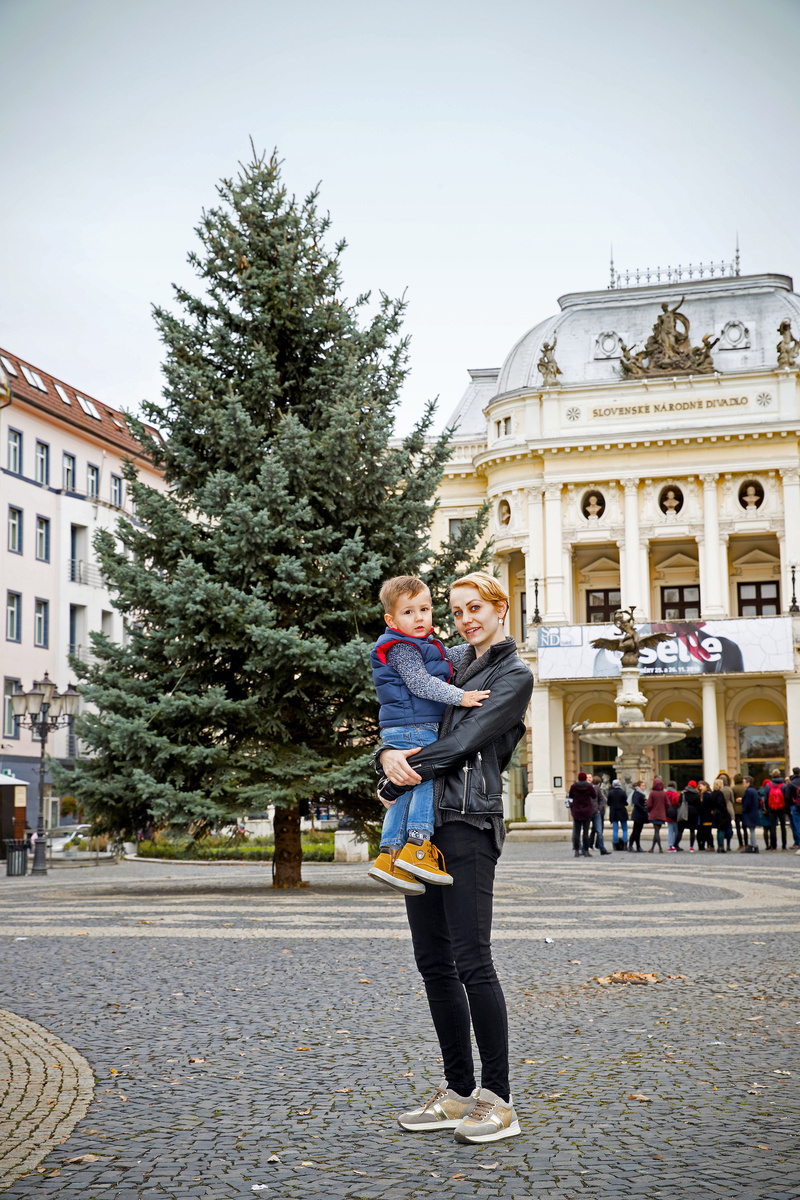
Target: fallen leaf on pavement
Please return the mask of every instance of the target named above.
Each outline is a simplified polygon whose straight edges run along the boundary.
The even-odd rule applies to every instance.
[[[65,1160],[66,1164],[72,1164],[89,1163],[97,1161],[100,1159],[100,1155],[88,1153]]]
[[[451,1177],[451,1179],[458,1180],[463,1179],[467,1178],[466,1177],[464,1173],[460,1173]]]
[[[269,1185],[263,1184],[256,1184],[252,1186],[251,1190],[255,1192],[266,1190],[268,1190]]]
[[[300,1165],[306,1167],[310,1167],[315,1165],[313,1161],[302,1161]]]
[[[369,979],[363,978],[359,980],[360,983],[365,984],[370,984],[371,982]]]
[[[597,982],[603,984],[642,984],[655,983],[659,982],[657,974],[652,972],[645,972],[619,971],[603,977],[595,977]]]
[[[273,1154],[265,1161],[270,1162],[275,1162],[280,1163],[281,1161],[277,1154]]]
[[[296,1048],[296,1051],[309,1051],[311,1048],[307,1046],[301,1046]]]
[[[495,1170],[500,1166],[499,1162],[496,1162],[492,1164],[478,1164],[481,1169],[487,1170]]]
[[[763,1144],[758,1144],[758,1148],[764,1150],[770,1150],[771,1148],[770,1146]]]
[[[48,1177],[55,1177],[59,1176],[61,1172],[60,1168],[56,1168],[49,1173]]]
[[[343,1088],[337,1089],[336,1090],[337,1093],[347,1093],[352,1092],[353,1089],[346,1087]],[[308,1112],[312,1111],[309,1108]]]
[[[632,1093],[628,1095],[628,1099],[637,1101],[642,1102],[649,1102],[653,1099],[646,1095],[639,1093]]]
[[[201,1057],[190,1057],[188,1061],[191,1063],[205,1063],[205,1059]]]
[[[554,1099],[562,1097],[565,1093],[551,1093],[549,1094],[544,1094],[542,1098],[549,1099]]]
[[[298,1115],[309,1115],[313,1109],[309,1108],[308,1108],[303,1110],[298,1110]]]

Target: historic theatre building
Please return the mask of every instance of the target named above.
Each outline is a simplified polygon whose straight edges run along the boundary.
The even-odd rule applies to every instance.
[[[511,629],[536,677],[527,736],[510,771],[508,815],[533,820],[563,820],[565,791],[580,769],[612,774],[615,751],[580,740],[582,721],[614,721],[620,655],[591,647],[591,638],[613,631],[614,612],[634,604],[637,625],[672,636],[639,659],[648,720],[693,722],[690,737],[649,753],[650,771],[684,784],[691,778],[712,780],[721,768],[762,778],[768,769],[800,763],[800,621],[794,581],[800,570],[800,300],[789,277],[771,274],[742,276],[732,263],[715,269],[652,273],[647,284],[612,274],[611,288],[561,296],[559,313],[537,324],[514,345],[501,368],[475,370],[450,423],[457,425],[455,449],[442,486],[435,536],[444,540],[457,522],[488,500],[495,562],[512,598]]]

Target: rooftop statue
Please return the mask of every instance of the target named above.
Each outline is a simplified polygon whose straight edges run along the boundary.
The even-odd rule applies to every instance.
[[[621,636],[613,638],[596,638],[590,643],[594,648],[622,652],[621,667],[637,668],[641,649],[654,647],[664,641],[669,640],[670,634],[663,632],[641,636],[637,631],[634,624],[633,613],[636,606],[616,611],[614,615],[614,623],[620,631]]]
[[[778,367],[793,367],[797,365],[797,360],[800,349],[800,343],[792,335],[790,320],[782,320],[778,330],[781,335],[781,339],[777,345]]]
[[[715,369],[710,352],[720,339],[711,340],[711,334],[704,335],[701,346],[691,347],[689,334],[690,322],[688,317],[679,310],[685,299],[683,296],[672,308],[667,301],[662,302],[661,310],[643,350],[635,354],[621,341],[621,371],[624,378],[632,378],[665,375],[711,373]]]
[[[558,366],[554,356],[554,352],[557,341],[557,336],[554,336],[552,343],[543,342],[541,356],[537,364],[537,367],[542,376],[544,386],[554,386],[558,380],[558,376],[562,374]]]

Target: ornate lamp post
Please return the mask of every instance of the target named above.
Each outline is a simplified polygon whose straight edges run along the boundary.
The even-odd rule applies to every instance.
[[[800,607],[798,604],[796,594],[796,564],[792,564],[791,567],[792,593],[792,597],[790,606],[788,610],[790,614],[795,615],[800,614]]]
[[[58,691],[46,671],[42,681],[35,681],[30,691],[26,693],[18,684],[11,698],[13,714],[20,724],[31,729],[40,742],[40,768],[37,837],[31,874],[47,874],[46,861],[44,807],[45,752],[48,734],[61,726],[70,724],[77,712],[79,692],[70,684],[62,695]]]
[[[542,620],[538,605],[539,587],[539,581],[537,577],[534,581],[534,589],[535,605],[532,620],[532,624],[537,625],[541,624]]]

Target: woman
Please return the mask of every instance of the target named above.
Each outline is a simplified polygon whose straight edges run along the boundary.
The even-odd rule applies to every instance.
[[[697,834],[700,806],[700,796],[696,780],[690,780],[682,794],[682,805],[685,801],[685,825],[690,831],[690,852],[696,852],[695,841]]]
[[[698,850],[708,850],[713,851],[713,827],[714,807],[713,796],[710,784],[706,781],[699,781],[698,788],[700,803],[698,821],[698,836],[697,840]]]
[[[641,833],[644,825],[648,820],[645,796],[643,790],[644,783],[642,779],[635,781],[633,791],[631,795],[631,815],[633,827],[629,843],[629,851],[632,852],[635,848],[638,852],[642,852],[641,841]]]
[[[667,821],[667,794],[661,778],[657,776],[653,782],[653,786],[647,800],[647,812],[650,820],[653,825],[653,841],[648,853],[653,853],[658,846],[659,853],[663,853],[660,837],[661,828]]]
[[[735,821],[735,794],[731,785],[731,780],[727,772],[721,770],[714,786],[720,790],[723,794],[730,819],[730,829],[726,832],[727,850],[730,853],[733,833],[733,825]]]
[[[713,810],[713,827],[717,832],[717,853],[726,853],[726,840],[728,844],[727,849],[730,853],[730,839],[732,835],[732,820],[724,793],[722,780],[719,778],[714,781],[714,787],[711,793]]]
[[[579,772],[577,781],[571,785],[568,795],[568,801],[573,822],[573,830],[572,841],[574,857],[591,857],[588,838],[593,819],[593,807],[597,800],[597,794],[594,784],[588,780],[587,773]]]
[[[741,773],[735,773],[732,787],[732,791],[734,799],[734,818],[737,837],[740,849],[744,849],[747,843],[747,835],[746,828],[742,820],[742,799],[747,786]]]
[[[494,872],[504,838],[501,775],[525,729],[523,719],[533,688],[532,676],[503,627],[509,601],[496,579],[477,571],[454,582],[449,595],[457,631],[472,648],[456,671],[454,683],[490,693],[479,708],[447,708],[437,741],[424,749],[379,749],[375,760],[384,776],[378,793],[386,806],[424,778],[434,779],[435,829],[432,844],[443,853],[454,880],[453,886],[431,888],[422,896],[408,897],[406,905],[416,963],[423,978],[444,1067],[445,1080],[425,1104],[397,1118],[402,1128],[413,1131],[453,1127],[457,1141],[468,1144],[499,1140],[521,1132],[510,1094],[506,1005],[491,958],[491,925]],[[469,1025],[475,1034],[482,1065],[481,1087],[476,1089]]]
[[[627,799],[626,794],[618,779],[614,779],[608,795],[609,818],[612,824],[612,832],[614,850],[623,851],[627,849],[628,819]]]

